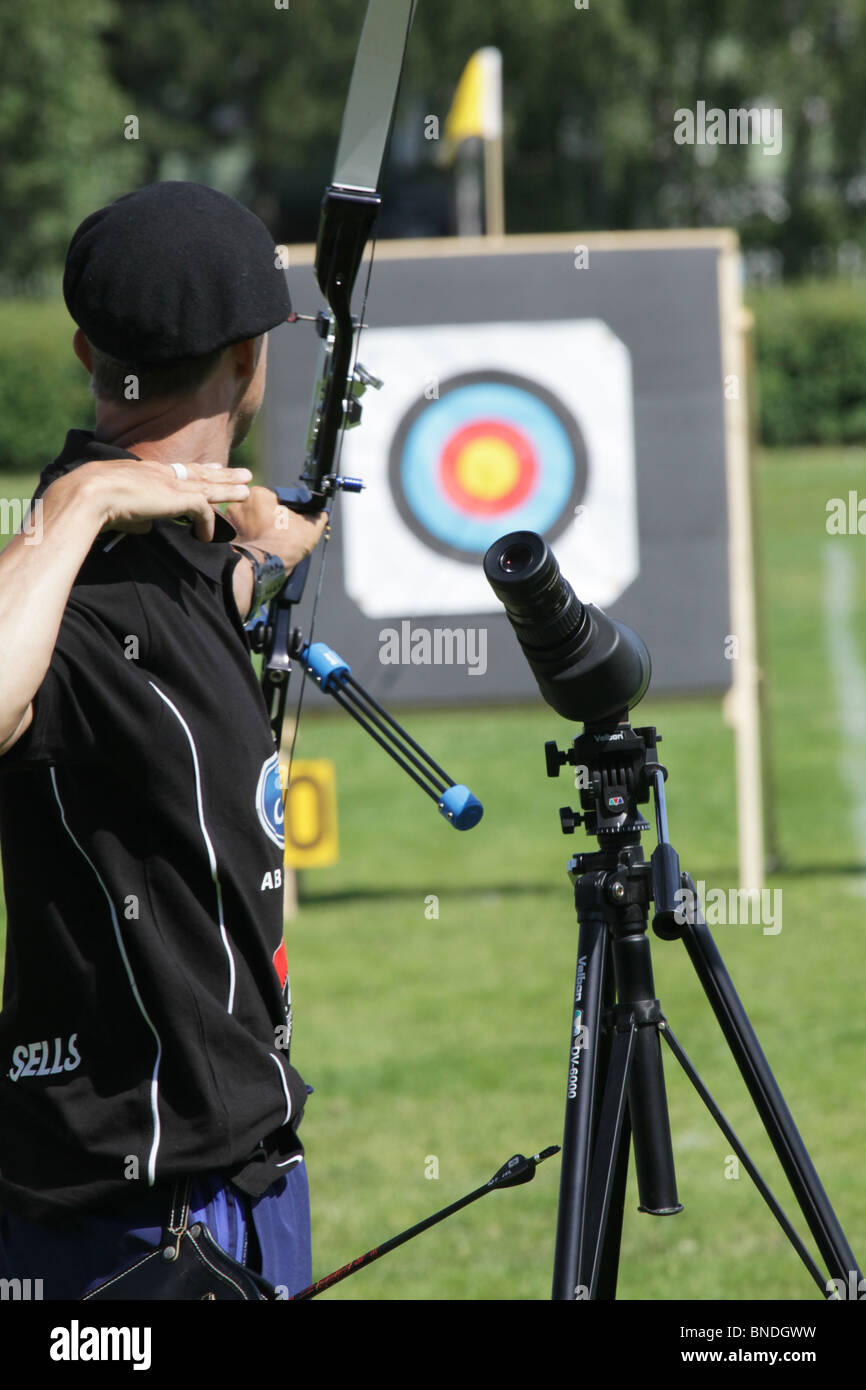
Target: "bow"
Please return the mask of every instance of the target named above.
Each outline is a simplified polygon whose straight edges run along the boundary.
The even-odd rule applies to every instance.
[[[379,183],[397,101],[415,0],[369,0],[344,114],[333,179],[323,195],[316,247],[315,276],[328,306],[312,318],[321,343],[300,487],[275,489],[281,503],[299,512],[331,510],[338,491],[361,491],[361,480],[339,476],[339,458],[345,430],[360,422],[360,398],[367,387],[382,385],[357,362],[357,342],[363,322],[370,277],[368,273],[360,319],[352,317],[351,300],[364,251],[373,231],[381,200]],[[280,592],[269,602],[264,620],[250,624],[250,645],[263,654],[261,683],[276,744],[280,746],[294,642],[291,627],[291,610],[302,598],[310,566],[309,557],[294,569]],[[321,570],[311,620],[311,637],[322,579]]]

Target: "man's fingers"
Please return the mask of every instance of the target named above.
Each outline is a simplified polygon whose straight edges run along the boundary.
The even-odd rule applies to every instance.
[[[253,475],[249,468],[232,467],[215,463],[205,463],[199,464],[189,463],[177,466],[184,468],[186,472],[186,479],[179,475],[172,464],[162,465],[162,467],[168,469],[180,482],[200,479],[204,476],[212,480],[232,479],[237,482],[251,480]]]
[[[132,462],[118,459],[94,461],[81,466],[79,481],[87,491],[102,519],[101,530],[127,530],[141,533],[151,529],[150,523],[154,519],[194,515],[197,533],[210,540],[214,531],[214,516],[211,508],[226,502],[244,502],[250,497],[252,472],[248,469],[227,467],[221,464],[193,463],[183,465],[184,477],[179,477],[174,468],[163,460],[143,459]]]
[[[186,508],[192,498],[204,496],[212,503],[245,500],[249,495],[250,488],[245,484],[222,482],[212,482],[201,479],[179,480],[177,493],[179,507]]]
[[[311,551],[318,544],[330,520],[330,514],[326,509],[319,512],[303,514],[303,519],[309,526],[315,535],[308,537]]]
[[[248,486],[243,484],[216,482],[212,483],[199,481],[196,489],[200,494],[203,490],[210,499],[216,498],[220,500],[242,500],[249,496],[250,490]]]
[[[207,497],[201,493],[191,500],[186,509],[193,518],[195,535],[200,541],[209,542],[213,538],[215,526],[215,513]]]

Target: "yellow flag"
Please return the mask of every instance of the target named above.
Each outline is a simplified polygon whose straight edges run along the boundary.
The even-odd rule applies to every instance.
[[[463,72],[445,123],[445,138],[442,153],[443,162],[450,161],[458,145],[468,138],[479,137],[486,141],[500,138],[502,131],[502,60],[500,50],[487,46],[473,54]]]

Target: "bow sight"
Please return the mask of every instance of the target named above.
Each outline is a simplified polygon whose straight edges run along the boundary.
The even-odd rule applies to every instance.
[[[315,270],[318,283],[331,309],[319,311],[314,322],[321,343],[301,480],[312,496],[306,510],[317,510],[339,490],[359,492],[363,485],[359,479],[342,478],[330,471],[337,454],[343,431],[361,422],[360,398],[369,384],[379,389],[383,383],[368,373],[359,362],[351,363],[354,334],[362,325],[351,313],[351,295],[363,253],[381,203],[380,196],[351,193],[332,187],[327,190],[323,200],[317,244]]]

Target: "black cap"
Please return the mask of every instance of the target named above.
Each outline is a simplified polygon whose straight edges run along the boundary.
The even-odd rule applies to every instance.
[[[291,308],[286,279],[270,233],[260,219],[232,197],[198,183],[168,181],[148,185],[89,215],[75,231],[67,255],[62,291],[71,316],[96,348],[118,361],[147,365],[200,356],[261,334],[287,320]]]

